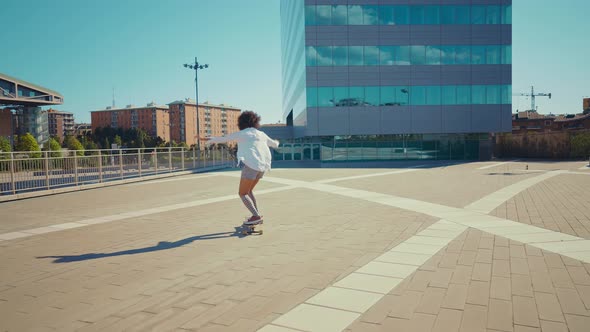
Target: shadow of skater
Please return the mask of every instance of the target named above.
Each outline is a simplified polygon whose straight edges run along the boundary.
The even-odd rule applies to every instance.
[[[241,227],[234,227],[236,231],[230,232],[214,233],[210,234],[195,236],[173,242],[161,241],[156,245],[148,247],[127,250],[109,253],[92,253],[77,255],[51,256],[38,256],[37,259],[51,258],[55,258],[54,263],[65,263],[89,260],[110,257],[139,254],[163,250],[166,250],[179,247],[189,244],[195,241],[234,237],[244,237],[241,233]]]

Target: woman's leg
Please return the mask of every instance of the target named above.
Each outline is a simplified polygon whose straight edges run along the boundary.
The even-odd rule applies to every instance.
[[[252,216],[259,216],[257,208],[254,201],[251,199],[249,194],[252,190],[255,184],[256,180],[241,178],[240,182],[239,191],[239,195],[246,208],[251,212]]]
[[[248,194],[248,195],[253,202],[256,209],[258,211],[257,203],[254,195],[253,194],[253,190],[254,188],[257,184],[260,178],[257,178],[252,185],[252,187]]]

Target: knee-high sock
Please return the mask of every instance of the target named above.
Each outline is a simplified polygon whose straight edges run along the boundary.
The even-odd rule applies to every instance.
[[[246,207],[252,214],[253,216],[257,216],[259,215],[257,210],[253,202],[248,195],[240,195],[240,197],[242,201]]]
[[[254,205],[254,206],[258,212],[257,202],[254,196],[252,191],[248,193],[249,198],[251,199]]]

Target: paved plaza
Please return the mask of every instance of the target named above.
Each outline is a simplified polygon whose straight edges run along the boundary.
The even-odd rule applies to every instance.
[[[259,184],[255,192],[265,222],[263,235],[242,236],[237,229],[248,213],[237,196],[239,174],[236,169],[188,175],[9,202],[0,203],[0,331],[310,331],[587,332],[590,328],[590,169],[585,162],[498,161],[444,164],[418,162],[395,168],[273,169]]]

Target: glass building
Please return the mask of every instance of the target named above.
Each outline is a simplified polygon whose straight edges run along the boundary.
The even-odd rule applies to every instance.
[[[279,160],[306,159],[329,161],[421,159],[486,159],[491,157],[493,133],[511,131],[511,0],[281,0],[281,18],[283,117],[288,125],[282,134],[290,139],[274,157]]]

